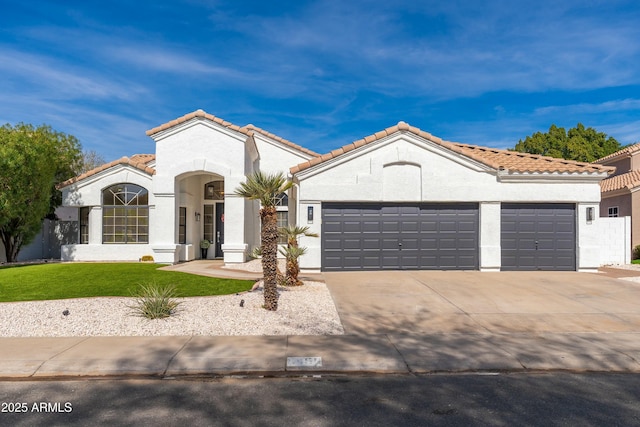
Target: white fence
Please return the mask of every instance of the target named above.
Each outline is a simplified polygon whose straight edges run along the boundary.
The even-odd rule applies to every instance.
[[[629,264],[632,256],[631,249],[631,217],[617,217],[613,218],[603,217],[597,218],[597,223],[599,228],[600,252],[600,265]]]

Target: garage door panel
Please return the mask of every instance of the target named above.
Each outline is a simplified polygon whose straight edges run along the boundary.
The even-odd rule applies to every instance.
[[[502,270],[576,270],[576,254],[575,205],[571,204],[503,204],[501,215]]]
[[[399,233],[400,231],[400,223],[395,219],[390,221],[382,222],[381,226],[382,232],[389,233],[389,232],[394,233]]]
[[[323,224],[322,231],[322,266],[323,270],[398,269],[477,269],[479,264],[478,255],[478,204],[341,204],[324,203],[322,213]],[[368,255],[352,256],[346,251],[358,248]],[[340,218],[340,213],[344,205],[349,215]],[[346,257],[345,262],[340,261],[341,256]],[[368,252],[377,252],[377,256]],[[328,223],[332,224],[328,227],[324,226]]]
[[[408,233],[413,235],[417,233],[419,230],[419,224],[417,221],[413,220],[412,221],[408,220],[403,220],[401,224],[401,229],[403,234]]]
[[[459,238],[457,242],[457,249],[460,250],[470,250],[475,251],[478,249],[477,246],[477,241],[476,239],[468,238]]]

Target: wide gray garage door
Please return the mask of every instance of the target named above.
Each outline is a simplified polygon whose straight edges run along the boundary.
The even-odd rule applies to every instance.
[[[576,270],[576,238],[575,205],[571,204],[502,204],[501,215],[501,234],[502,270],[548,270],[571,271]]]
[[[343,270],[418,269],[478,269],[478,204],[402,204],[324,203],[322,210],[322,269],[326,271]]]

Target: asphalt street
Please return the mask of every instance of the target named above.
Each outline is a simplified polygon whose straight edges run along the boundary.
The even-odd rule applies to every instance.
[[[417,426],[434,425],[457,426],[484,425],[509,426],[543,425],[548,426],[627,426],[640,425],[640,378],[639,374],[573,373],[557,373],[435,375],[413,376],[406,375],[281,378],[156,379],[148,380],[121,379],[53,381],[17,381],[0,383],[0,426],[64,426],[105,425],[116,426],[139,425],[169,426],[174,425],[205,426],[355,426]]]

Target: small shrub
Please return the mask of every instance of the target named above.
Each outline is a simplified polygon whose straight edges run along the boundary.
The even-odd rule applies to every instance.
[[[638,245],[633,248],[632,258],[635,259],[640,259],[640,245]]]
[[[140,258],[141,263],[142,262],[154,262],[154,260],[153,256],[149,255],[145,255]]]
[[[149,319],[157,319],[166,318],[174,314],[181,302],[175,300],[177,294],[175,285],[159,285],[155,283],[149,283],[147,284],[142,284],[134,295],[135,301],[134,305],[128,306],[133,310],[133,314],[142,317]]]
[[[262,257],[262,253],[261,246],[255,246],[249,255],[252,259],[257,259]]]

